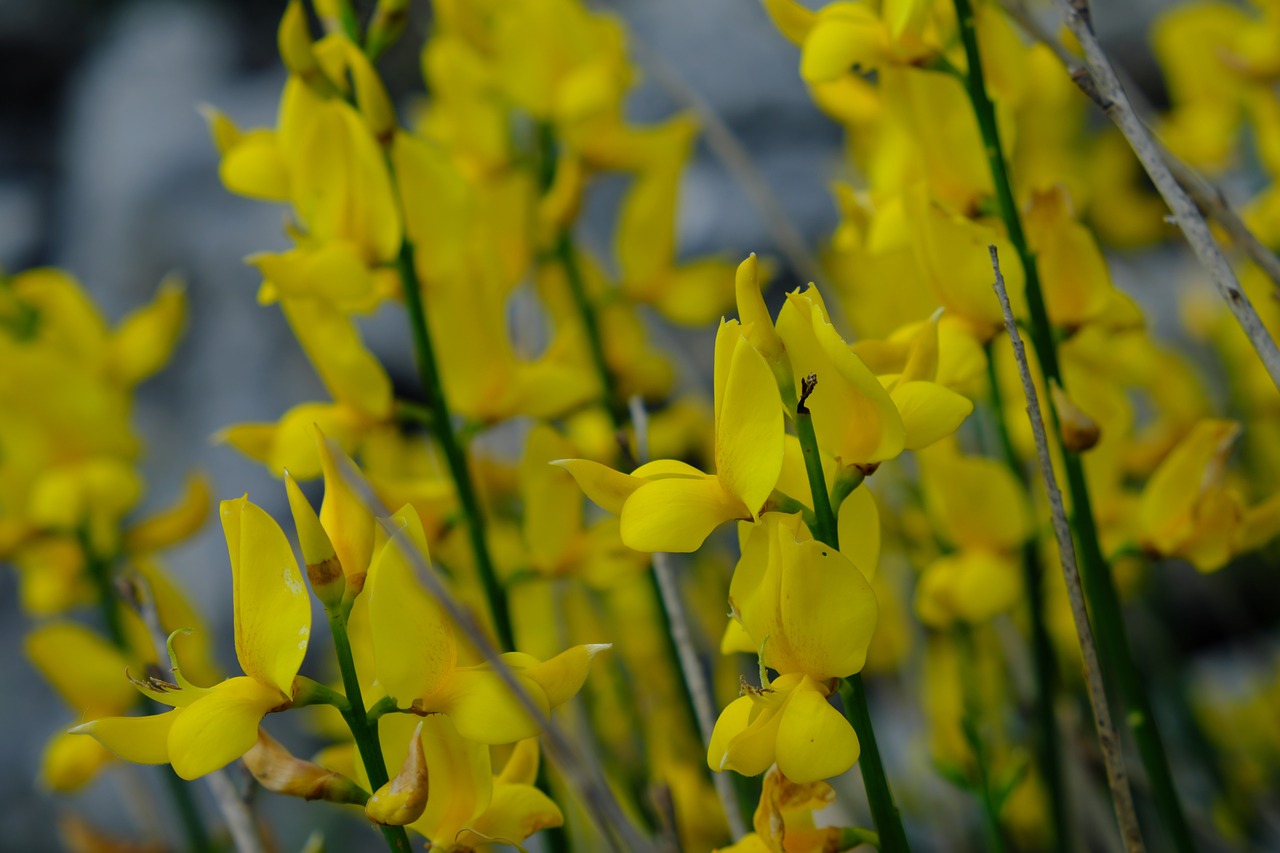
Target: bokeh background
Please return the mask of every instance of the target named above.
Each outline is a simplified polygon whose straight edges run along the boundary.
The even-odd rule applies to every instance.
[[[230,196],[217,181],[217,157],[197,105],[215,104],[243,126],[272,125],[284,74],[276,56],[275,31],[283,1],[98,2],[87,0],[0,0],[0,267],[13,271],[36,265],[63,266],[79,277],[113,320],[146,301],[166,272],[179,271],[188,283],[191,325],[169,368],[140,388],[137,422],[149,448],[144,464],[151,508],[176,497],[186,470],[197,466],[212,475],[218,499],[247,493],[279,517],[288,517],[280,483],[211,436],[232,422],[273,419],[294,403],[326,396],[277,310],[256,305],[257,273],[242,262],[247,253],[284,247],[283,210]],[[681,108],[660,77],[673,75],[703,98],[746,147],[785,216],[811,247],[819,245],[837,221],[827,183],[841,171],[841,130],[813,106],[797,74],[797,51],[777,34],[755,0],[609,0],[592,5],[624,17],[644,57],[630,110],[637,120],[655,120]],[[9,572],[0,576],[0,850],[52,849],[51,827],[68,805],[107,828],[128,829],[139,816],[126,813],[117,784],[154,785],[145,769],[111,774],[68,804],[35,787],[40,752],[49,732],[69,721],[69,712],[18,652],[26,625]],[[1216,660],[1221,652],[1250,648],[1280,624],[1270,583],[1275,571],[1264,561],[1235,573],[1211,594],[1191,569],[1169,568],[1168,589],[1187,632],[1176,639]],[[740,184],[703,142],[683,181],[678,243],[688,255],[776,253],[774,234]],[[169,563],[210,618],[223,661],[233,667],[229,566],[215,521],[195,540],[173,554]],[[1098,26],[1106,44],[1157,106],[1163,98],[1144,35],[1162,0],[1111,0],[1098,4]],[[1171,287],[1193,274],[1184,255],[1172,251],[1111,259],[1117,284],[1140,300],[1158,325],[1173,316]],[[405,108],[422,95],[417,50],[430,23],[429,4],[416,1],[408,32],[382,62],[391,88]],[[407,397],[416,393],[408,339],[396,317],[373,317],[365,335]],[[298,850],[317,821],[333,821],[333,810],[264,797],[262,805],[283,850]],[[605,183],[592,199],[580,237],[585,246],[606,255],[619,188]],[[889,749],[906,749],[913,719],[882,712]],[[329,850],[355,849],[377,837],[336,828]],[[781,284],[796,282],[795,272],[779,260]]]

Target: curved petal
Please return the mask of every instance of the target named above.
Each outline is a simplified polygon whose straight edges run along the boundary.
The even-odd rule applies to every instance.
[[[847,496],[838,511],[838,534],[841,550],[863,574],[869,581],[875,579],[881,545],[881,528],[877,503],[871,491],[865,486],[860,486]]]
[[[410,542],[424,559],[429,560],[425,535],[419,515],[407,506],[392,518],[402,526],[404,542],[400,537],[386,542],[376,562],[368,581],[368,604],[377,678],[389,694],[404,704],[433,693],[454,668],[458,656],[453,629],[441,607],[417,579],[415,568],[402,549]]]
[[[137,699],[126,673],[129,663],[113,645],[86,627],[74,622],[49,622],[34,629],[24,638],[24,651],[30,660],[72,708],[89,716],[122,714],[131,708]]]
[[[431,791],[424,814],[410,827],[447,849],[460,831],[479,817],[490,804],[493,794],[493,781],[489,747],[462,738],[449,716],[431,715],[422,720],[421,743],[431,781]],[[407,723],[396,721],[393,725],[412,728],[414,724],[411,717]]]
[[[138,764],[164,764],[170,761],[168,738],[176,721],[185,713],[185,709],[178,709],[158,715],[129,717],[106,717],[83,724],[70,730],[72,734],[88,734],[116,755],[127,761]]]
[[[551,708],[556,708],[570,699],[580,691],[586,679],[592,659],[600,652],[610,648],[612,644],[591,644],[574,646],[544,663],[537,664],[522,670],[523,674],[534,681],[543,689]]]
[[[965,397],[939,384],[927,381],[910,381],[896,385],[890,395],[901,416],[905,430],[904,448],[914,450],[928,446],[953,433],[973,410],[973,403]]]
[[[726,492],[717,478],[708,477],[701,479],[672,478],[650,481],[636,490],[623,506],[620,521],[621,538],[627,547],[640,551],[691,552],[697,550],[716,527],[730,520],[749,518],[752,512],[739,500]]]
[[[489,807],[469,826],[461,834],[458,842],[480,848],[485,842],[495,839],[518,844],[541,829],[563,825],[564,819],[559,807],[545,794],[532,784],[499,784],[495,785]]]
[[[280,302],[286,318],[325,386],[335,400],[348,405],[373,419],[382,420],[390,414],[393,401],[391,382],[383,366],[364,344],[362,337],[352,318],[331,304],[312,298],[285,298]]]
[[[717,772],[728,768],[726,764],[728,747],[729,743],[741,734],[749,725],[753,704],[750,696],[740,696],[722,710],[715,724],[709,741],[707,758],[709,767]]]
[[[189,781],[221,768],[245,754],[257,741],[258,726],[267,712],[280,704],[280,697],[273,689],[249,677],[236,677],[218,684],[207,694],[174,714],[179,714],[167,735],[168,757],[177,775]]]
[[[487,669],[457,670],[437,692],[416,703],[423,711],[447,713],[462,737],[478,743],[493,745],[513,743],[539,734],[539,728],[497,673]],[[551,712],[546,695],[536,681],[521,674],[520,678],[529,694],[545,713]]]
[[[289,543],[278,524],[263,510],[243,498],[221,502],[220,513],[228,546],[233,576],[234,627],[237,657],[245,673],[263,684],[275,687],[284,698],[292,695],[292,685],[307,649],[311,622],[311,603],[301,572]]]
[[[865,576],[840,552],[816,540],[799,543],[790,542],[782,540],[782,568],[778,595],[777,624],[766,648],[766,659],[781,672],[802,672],[817,680],[850,675],[862,669],[878,616],[878,602]]]
[[[633,492],[645,482],[639,478],[622,473],[592,460],[582,459],[559,459],[549,463],[564,469],[570,473],[587,497],[607,512],[617,514],[621,513],[623,505]]]
[[[90,737],[81,737],[65,732],[59,732],[53,736],[47,745],[41,758],[40,781],[43,786],[55,792],[68,793],[76,791],[91,781],[103,766],[115,760],[115,756],[98,741]]]
[[[748,696],[736,701],[746,700],[752,706],[749,710],[755,714],[749,718],[749,724],[728,740],[718,769],[731,769],[742,775],[754,776],[765,772],[776,760],[776,744],[782,715],[777,707],[761,707],[758,700]],[[742,722],[742,710],[737,710],[730,722]]]
[[[745,338],[740,336],[735,343],[722,394],[716,406],[715,457],[717,476],[727,492],[742,501],[754,516],[774,488],[782,470],[784,435],[782,403],[776,380],[765,359]]]
[[[802,784],[838,776],[852,767],[859,757],[860,745],[856,734],[846,719],[831,705],[812,681],[806,680],[795,688],[789,701],[779,715],[781,719],[776,742],[776,757],[779,769],[791,781]]]

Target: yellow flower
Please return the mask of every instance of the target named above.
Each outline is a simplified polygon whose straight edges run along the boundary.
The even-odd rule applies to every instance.
[[[645,464],[627,476],[587,459],[565,460],[559,463],[571,472],[589,498],[608,511],[621,515],[620,537],[628,547],[641,551],[691,552],[697,549],[714,529],[729,520],[758,518],[778,479],[783,461],[783,410],[778,388],[768,363],[746,338],[747,329],[732,320],[720,325],[715,344],[715,474],[707,474],[677,460],[659,460]]]
[[[459,666],[460,647],[446,613],[416,578],[415,565],[403,550],[406,546],[398,538],[388,540],[375,560],[368,579],[368,618],[371,632],[376,676],[382,692],[419,714],[447,714],[463,738],[485,744],[512,743],[538,734],[539,729],[498,674],[487,665]],[[545,713],[569,700],[582,688],[592,658],[607,645],[578,645],[545,662],[515,651],[502,655],[506,665],[514,670],[525,690]],[[421,559],[427,560],[427,543],[418,514],[407,506],[393,516],[407,542],[418,549]]]
[[[258,726],[265,714],[289,705],[294,694],[294,681],[307,648],[311,624],[310,597],[288,541],[271,516],[244,498],[221,502],[221,515],[232,567],[236,655],[245,674],[206,688],[189,683],[175,665],[176,684],[154,681],[135,685],[143,694],[174,709],[158,716],[101,718],[74,728],[73,733],[89,734],[125,760],[145,764],[170,763],[181,778],[193,779],[219,769],[247,752],[257,741]]]
[[[519,844],[539,829],[560,826],[564,821],[558,807],[534,785],[538,764],[537,740],[523,740],[516,744],[500,773],[494,775],[490,747],[462,737],[449,716],[435,714],[419,719],[405,715],[392,715],[381,719],[380,740],[388,766],[400,766],[411,749],[419,748],[429,781],[421,814],[405,825],[429,840],[431,849],[461,853],[492,843]]]
[[[1166,458],[1150,479],[1140,498],[1137,513],[1139,543],[1157,555],[1185,558],[1203,572],[1216,570],[1237,554],[1259,547],[1280,532],[1280,496],[1274,495],[1261,504],[1248,508],[1240,492],[1226,482],[1226,462],[1242,428],[1236,421],[1204,420],[1197,424]]]
[[[1031,517],[1021,485],[1006,466],[990,458],[962,456],[951,443],[943,443],[920,454],[922,486],[929,515],[941,539],[954,551],[932,561],[925,569],[917,585],[915,609],[922,622],[931,627],[944,628],[959,620],[977,624],[1011,608],[1019,600],[1022,590],[1016,551],[1032,533]]]
[[[863,573],[842,553],[810,538],[799,517],[770,512],[748,531],[730,589],[730,610],[760,655],[760,664],[782,674],[759,689],[745,687],[746,694],[727,706],[716,723],[708,753],[709,764],[715,770],[732,769],[749,776],[759,774],[776,761],[782,773],[796,782],[810,782],[838,775],[853,765],[859,754],[858,740],[847,720],[826,701],[837,679],[862,670],[879,611],[875,595]]]

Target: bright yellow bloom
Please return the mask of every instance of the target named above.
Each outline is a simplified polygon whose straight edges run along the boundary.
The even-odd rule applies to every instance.
[[[715,346],[715,474],[707,474],[676,460],[656,460],[625,475],[588,460],[566,460],[560,463],[571,472],[589,498],[608,511],[621,515],[620,537],[628,547],[641,551],[691,552],[697,549],[715,528],[730,520],[758,518],[781,473],[783,450],[783,410],[778,388],[769,365],[747,338],[748,329],[731,320],[721,323]]]
[[[409,715],[390,715],[380,722],[380,739],[388,766],[399,767],[410,749],[420,748],[429,781],[422,813],[406,826],[429,840],[431,849],[461,853],[494,843],[518,844],[538,830],[563,824],[559,808],[534,785],[538,764],[537,740],[523,740],[516,744],[500,773],[494,775],[489,747],[461,736],[448,715],[432,714],[419,720]]]
[[[1280,532],[1280,496],[1273,496],[1261,504],[1248,508],[1242,495],[1226,481],[1226,462],[1242,428],[1234,421],[1206,420],[1200,422],[1168,456],[1152,476],[1142,494],[1137,511],[1140,544],[1157,555],[1185,558],[1203,572],[1219,569],[1236,554],[1259,547]]]
[[[785,776],[798,782],[810,782],[840,774],[853,765],[859,754],[858,740],[845,718],[826,701],[836,679],[861,671],[875,626],[878,609],[875,595],[863,573],[842,553],[811,538],[798,517],[769,512],[747,534],[730,589],[731,612],[759,653],[761,665],[781,673],[780,677],[759,689],[746,687],[746,694],[727,706],[716,724],[708,754],[709,766],[755,776],[776,761]]]
[[[1010,608],[1019,600],[1022,591],[1017,550],[1032,533],[1031,518],[1025,495],[1016,478],[1005,465],[990,458],[962,455],[950,444],[942,443],[921,454],[921,482],[929,515],[941,539],[954,550],[927,565],[917,587],[915,607],[920,620],[932,627],[945,628],[958,619],[976,624]]]
[[[245,498],[221,502],[221,515],[232,567],[236,654],[245,674],[206,688],[191,684],[175,665],[176,684],[160,682],[135,683],[141,693],[175,709],[157,716],[101,718],[77,727],[72,732],[90,734],[125,760],[144,764],[170,763],[181,778],[194,779],[218,769],[240,757],[256,743],[258,726],[266,713],[288,706],[294,696],[294,681],[307,648],[311,624],[310,598],[288,540],[271,517]]]
[[[538,728],[499,676],[487,665],[459,666],[460,649],[452,625],[442,608],[416,578],[415,564],[406,554],[399,537],[387,541],[373,563],[368,580],[368,613],[376,675],[380,689],[403,706],[411,706],[416,714],[447,714],[463,738],[485,744],[512,743],[538,734]],[[567,701],[581,689],[593,657],[607,645],[576,646],[546,662],[514,651],[503,655],[504,662],[514,670],[524,688],[545,714]],[[427,545],[420,519],[410,506],[392,516],[410,546],[416,547],[422,560],[427,560]]]

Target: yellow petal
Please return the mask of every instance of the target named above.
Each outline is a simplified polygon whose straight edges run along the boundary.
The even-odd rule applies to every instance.
[[[266,713],[281,702],[279,695],[272,689],[250,677],[236,677],[218,684],[210,692],[188,706],[164,716],[178,715],[168,734],[168,757],[177,775],[188,780],[198,778],[223,767],[245,754],[257,741],[258,726]]]
[[[1207,419],[1198,423],[1166,458],[1152,475],[1143,491],[1138,508],[1139,526],[1144,542],[1164,554],[1172,554],[1193,531],[1192,512],[1204,489],[1220,481],[1225,460],[1241,429],[1239,424],[1233,421]]]
[[[732,519],[749,518],[752,514],[745,504],[726,492],[717,478],[705,477],[700,479],[682,478],[669,478],[651,481],[638,488],[624,504],[620,519],[620,534],[625,546],[640,551],[691,552],[697,550],[716,527]]]
[[[564,819],[559,807],[545,794],[532,784],[499,784],[495,785],[489,807],[459,836],[460,843],[481,846],[493,839],[502,839],[506,842],[520,843],[541,829],[562,826]]]
[[[373,554],[376,521],[361,497],[354,491],[345,472],[355,464],[341,447],[316,427],[312,431],[324,475],[325,491],[319,516],[320,521],[336,552],[350,586],[358,593],[363,583],[358,579],[368,571]]]
[[[90,737],[81,737],[73,734],[60,732],[49,741],[41,758],[40,781],[42,786],[49,790],[60,793],[71,793],[81,788],[96,777],[98,771],[116,757],[98,741]]]
[[[754,698],[747,696],[736,701],[728,707],[735,709],[729,719],[729,724],[740,724],[748,720],[748,724],[734,735],[732,728],[725,730],[728,738],[722,759],[716,769],[734,770],[742,775],[753,776],[765,772],[776,760],[776,748],[781,716],[777,707],[760,707]],[[734,708],[744,701],[748,702],[745,715],[741,707]]]
[[[431,778],[431,792],[423,816],[411,826],[429,839],[446,847],[452,844],[459,831],[473,822],[489,805],[494,791],[489,748],[462,737],[449,717],[436,714],[422,719],[421,744]],[[383,729],[413,729],[415,720],[393,720],[389,717],[382,722]],[[388,735],[383,735],[384,746],[388,741]]]
[[[848,721],[832,706],[814,683],[807,679],[794,689],[780,716],[776,745],[776,757],[779,770],[791,781],[802,784],[838,776],[852,767],[860,755],[859,741]]]
[[[591,644],[574,646],[546,662],[524,669],[523,674],[534,680],[543,690],[552,709],[563,704],[579,692],[585,682],[592,658],[600,652],[611,648],[611,644]]]
[[[897,456],[903,448],[905,432],[901,417],[889,394],[870,370],[849,348],[830,323],[816,290],[812,288],[804,293],[791,293],[779,315],[777,328],[786,345],[797,383],[808,374],[816,374],[818,384],[807,402],[822,451],[836,457],[845,465],[876,462]]]
[[[905,432],[904,449],[915,450],[928,446],[953,433],[973,410],[973,402],[942,385],[927,381],[911,381],[895,385],[890,395],[901,416]]]
[[[220,511],[232,566],[235,642],[237,656],[244,673],[280,692],[277,702],[292,695],[293,683],[306,651],[311,626],[311,605],[304,581],[289,543],[279,526],[266,512],[243,498],[221,502]]]
[[[932,520],[945,540],[954,545],[967,548],[983,548],[995,551],[1011,549],[1019,545],[1030,535],[1032,521],[1023,487],[1005,465],[993,459],[962,456],[952,447],[943,442],[919,454],[926,505]]]
[[[841,550],[863,574],[869,581],[875,578],[880,553],[881,529],[878,508],[874,497],[868,488],[861,486],[853,491],[845,500],[839,509],[838,522],[838,533]]]
[[[545,565],[556,564],[567,552],[582,529],[582,502],[581,491],[566,471],[551,464],[552,460],[563,458],[573,452],[573,444],[545,424],[536,424],[529,433],[520,465],[521,496],[524,508],[523,530],[531,559]]]
[[[750,696],[741,696],[726,706],[717,719],[709,742],[707,759],[709,767],[716,771],[731,769],[726,764],[727,755],[729,744],[749,727],[753,704]]]
[[[739,336],[735,344],[722,394],[716,402],[715,458],[718,477],[726,492],[741,501],[754,517],[777,483],[782,468],[784,435],[782,405],[777,383],[764,357],[743,337]]]
[[[132,312],[122,320],[112,337],[109,356],[111,374],[126,385],[133,385],[157,373],[169,359],[185,326],[186,314],[185,288],[180,280],[173,276],[164,279],[153,302]]]
[[[168,737],[174,724],[186,709],[180,709],[157,715],[132,717],[106,717],[83,724],[70,730],[74,734],[89,734],[118,757],[133,763],[150,765],[170,763]]]
[[[24,650],[27,656],[71,707],[88,716],[119,715],[131,708],[136,700],[136,694],[126,675],[129,663],[113,645],[86,627],[74,622],[48,622],[34,629],[24,639]]]
[[[288,200],[290,189],[289,170],[281,153],[276,135],[273,131],[257,129],[246,132],[224,155],[219,166],[219,175],[225,187],[234,194],[267,201],[282,202]]]
[[[802,51],[800,74],[807,83],[820,83],[836,79],[852,69],[867,71],[877,68],[886,58],[888,51],[888,35],[886,27],[869,7],[854,3],[833,3],[818,16],[816,23],[805,39]]]
[[[402,536],[388,541],[383,547],[370,574],[368,585],[368,602],[377,677],[388,694],[404,705],[434,692],[456,665],[457,652],[453,629],[441,607],[418,580],[415,567],[403,550],[406,546],[416,548],[421,559],[429,561],[426,538],[419,515],[407,506],[392,518],[402,529]]]
[[[550,463],[568,471],[573,477],[587,497],[603,509],[614,514],[620,514],[624,504],[634,491],[645,483],[642,479],[622,473],[594,461],[585,459],[559,459]]]
[[[455,671],[445,684],[434,694],[421,701],[422,709],[448,714],[462,737],[480,743],[493,745],[513,743],[539,734],[538,725],[526,712],[499,675],[485,667]],[[549,713],[550,709],[545,692],[533,679],[517,674],[527,691],[544,713]]]
[[[325,386],[336,401],[346,404],[376,420],[385,419],[390,413],[393,401],[390,379],[379,361],[364,345],[360,334],[351,318],[333,306],[317,299],[286,299],[281,302],[286,318]]]
[[[817,14],[795,0],[763,0],[763,4],[775,27],[789,40],[798,46],[802,45],[806,36],[813,27],[817,19]]]
[[[843,554],[816,540],[795,543],[783,540],[777,624],[766,644],[766,660],[781,672],[802,672],[817,680],[847,676],[862,670],[879,611],[876,597],[864,575]]]
[[[124,542],[125,549],[134,553],[159,550],[187,539],[200,529],[208,515],[212,498],[210,482],[207,476],[199,472],[191,472],[187,477],[183,494],[177,503],[141,520],[126,532]]]

